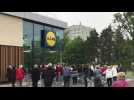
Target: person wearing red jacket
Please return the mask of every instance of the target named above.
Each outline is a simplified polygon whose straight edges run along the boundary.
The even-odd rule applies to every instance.
[[[62,69],[61,65],[57,65],[56,68],[56,81],[60,81],[59,80],[62,74]]]
[[[19,83],[21,87],[22,86],[22,82],[24,78],[25,72],[22,65],[20,65],[16,70],[16,79]]]

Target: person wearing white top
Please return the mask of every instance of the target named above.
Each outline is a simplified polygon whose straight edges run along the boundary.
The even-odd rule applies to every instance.
[[[112,84],[113,73],[112,72],[111,66],[108,66],[108,69],[106,71],[106,77],[108,86],[109,88]]]
[[[94,73],[94,69],[95,70],[93,65],[91,65],[91,69]]]
[[[113,81],[116,81],[117,79],[117,66],[115,64],[112,68],[113,77]]]

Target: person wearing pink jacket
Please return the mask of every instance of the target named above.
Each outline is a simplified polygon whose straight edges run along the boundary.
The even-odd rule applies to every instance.
[[[114,82],[113,81],[112,87],[128,87],[128,83],[125,78],[125,73],[123,72],[119,72],[117,76],[118,80]]]

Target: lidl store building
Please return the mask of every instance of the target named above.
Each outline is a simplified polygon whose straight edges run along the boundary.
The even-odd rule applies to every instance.
[[[54,19],[36,14],[29,12],[0,12],[0,82],[6,81],[7,80],[6,75],[7,67],[10,65],[18,65],[23,64],[24,66],[27,62],[26,63],[25,58],[27,58],[30,52],[31,52],[33,47],[36,48],[42,48],[41,45],[42,40],[41,37],[41,31],[42,33],[44,29],[44,32],[52,32],[56,33],[56,37],[57,37],[62,40],[63,38],[64,30],[67,26],[67,23]],[[32,60],[32,55],[31,58],[28,58]],[[38,54],[38,51],[35,53]],[[44,50],[45,48],[41,49]],[[45,56],[44,54],[43,56]]]

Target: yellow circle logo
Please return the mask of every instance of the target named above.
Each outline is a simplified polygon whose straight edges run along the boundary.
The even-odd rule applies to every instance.
[[[56,42],[56,36],[54,32],[48,32],[46,36],[47,45],[51,47],[55,46]]]

